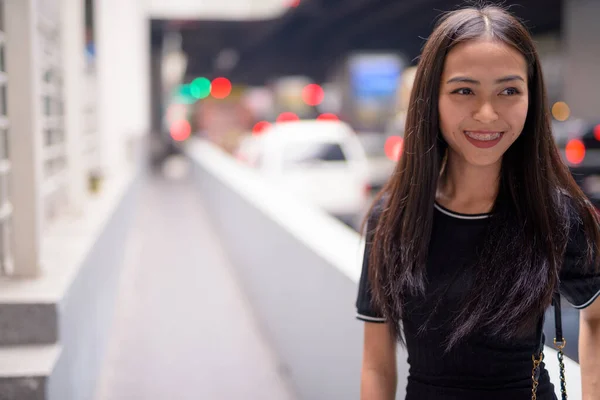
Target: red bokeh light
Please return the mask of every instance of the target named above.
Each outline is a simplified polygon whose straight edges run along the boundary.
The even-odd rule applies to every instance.
[[[595,126],[593,131],[595,139],[599,141],[600,141],[600,124],[599,124]]]
[[[186,120],[179,120],[172,123],[170,127],[170,132],[172,139],[179,142],[186,140],[191,134],[191,128],[190,123]]]
[[[276,121],[279,122],[285,122],[298,121],[300,118],[295,114],[291,112],[282,112],[278,117]]]
[[[290,0],[289,2],[289,6],[293,8],[295,8],[299,6],[300,2],[300,0]]]
[[[325,97],[325,93],[321,86],[314,84],[309,84],[303,88],[302,94],[302,98],[305,103],[310,106],[316,106],[322,103]]]
[[[387,138],[384,146],[384,150],[387,157],[392,161],[397,162],[400,158],[402,153],[403,145],[403,139],[399,136],[391,136]]]
[[[568,142],[566,146],[565,152],[566,158],[570,163],[574,164],[578,164],[582,162],[585,157],[585,152],[586,152],[584,143],[578,139],[573,139]]]
[[[232,89],[232,83],[226,78],[220,77],[214,79],[211,84],[211,95],[215,98],[219,99],[223,99],[227,97],[231,93]]]
[[[339,119],[340,118],[336,115],[331,113],[326,113],[319,115],[317,118],[317,120],[322,121],[338,121]]]
[[[257,123],[256,123],[253,128],[252,131],[253,135],[257,136],[261,134],[272,125],[269,122],[265,121],[261,121]]]

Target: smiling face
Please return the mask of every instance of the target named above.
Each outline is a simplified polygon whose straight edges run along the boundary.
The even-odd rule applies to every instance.
[[[528,97],[527,67],[525,59],[517,50],[501,42],[482,39],[462,43],[453,48],[446,57],[440,85],[439,108],[440,127],[444,138],[449,146],[449,158],[474,166],[483,167],[501,163],[502,156],[521,133],[527,116],[528,106]]]

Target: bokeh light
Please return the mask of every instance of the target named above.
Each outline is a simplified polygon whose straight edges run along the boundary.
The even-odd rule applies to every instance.
[[[282,112],[278,117],[276,121],[280,123],[282,122],[286,122],[299,121],[300,119],[295,113],[291,112]]]
[[[227,97],[231,93],[232,89],[232,84],[228,79],[223,77],[218,77],[220,78],[216,78],[212,81],[211,88],[211,94],[214,98],[219,99],[223,99]]]
[[[300,0],[290,0],[289,3],[289,7],[295,8],[299,6],[300,2]]]
[[[585,153],[586,151],[584,143],[578,139],[572,139],[567,143],[565,153],[567,161],[573,164],[580,164],[585,157]]]
[[[400,158],[402,153],[403,145],[403,138],[399,136],[391,136],[387,138],[384,146],[384,150],[387,157],[392,161],[397,162]]]
[[[191,89],[190,85],[186,84],[181,84],[183,85],[178,85],[175,90],[175,94],[176,94],[182,97],[186,97],[191,96]]]
[[[600,124],[599,124],[594,127],[593,133],[596,140],[600,141]]]
[[[188,84],[183,84],[175,87],[175,88],[172,94],[173,101],[180,104],[192,104],[198,100],[192,96],[191,90],[191,86]]]
[[[302,98],[305,103],[310,106],[316,106],[322,103],[324,99],[325,95],[324,91],[322,87],[316,84],[309,84],[303,88],[302,94]]]
[[[271,125],[269,122],[265,121],[259,121],[259,122],[255,124],[252,130],[253,135],[256,136],[260,135],[265,132],[265,130],[269,128]]]
[[[555,103],[552,107],[552,114],[555,119],[559,121],[566,121],[570,116],[570,109],[568,105],[564,102],[560,101]]]
[[[170,133],[173,140],[180,142],[186,140],[191,134],[191,128],[190,123],[186,120],[179,120],[172,123],[170,127]]]
[[[190,85],[190,91],[192,96],[197,99],[203,99],[209,96],[211,92],[211,83],[208,79],[203,77],[199,77],[192,81]]]
[[[336,115],[332,113],[323,113],[317,117],[317,120],[322,121],[339,121],[339,117]]]

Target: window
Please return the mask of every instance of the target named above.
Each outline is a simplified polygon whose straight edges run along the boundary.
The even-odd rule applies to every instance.
[[[346,158],[343,150],[339,143],[327,142],[298,142],[296,143],[290,144],[285,148],[284,157],[284,166],[289,167],[296,165],[303,165],[316,164],[326,162],[345,162]]]

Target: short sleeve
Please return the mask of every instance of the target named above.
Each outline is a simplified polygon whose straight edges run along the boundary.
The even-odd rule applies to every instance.
[[[384,323],[386,320],[381,313],[377,312],[372,300],[371,284],[368,272],[369,256],[370,256],[374,233],[381,210],[380,204],[373,208],[370,218],[368,218],[365,237],[365,247],[363,259],[361,276],[359,281],[357,298],[356,303],[356,318],[362,321],[377,323]]]
[[[566,247],[564,263],[560,275],[560,292],[575,308],[582,309],[592,304],[596,298],[600,296],[600,272],[594,268],[594,265],[588,262],[586,255],[587,244],[582,222],[576,219],[571,225],[568,242]]]

